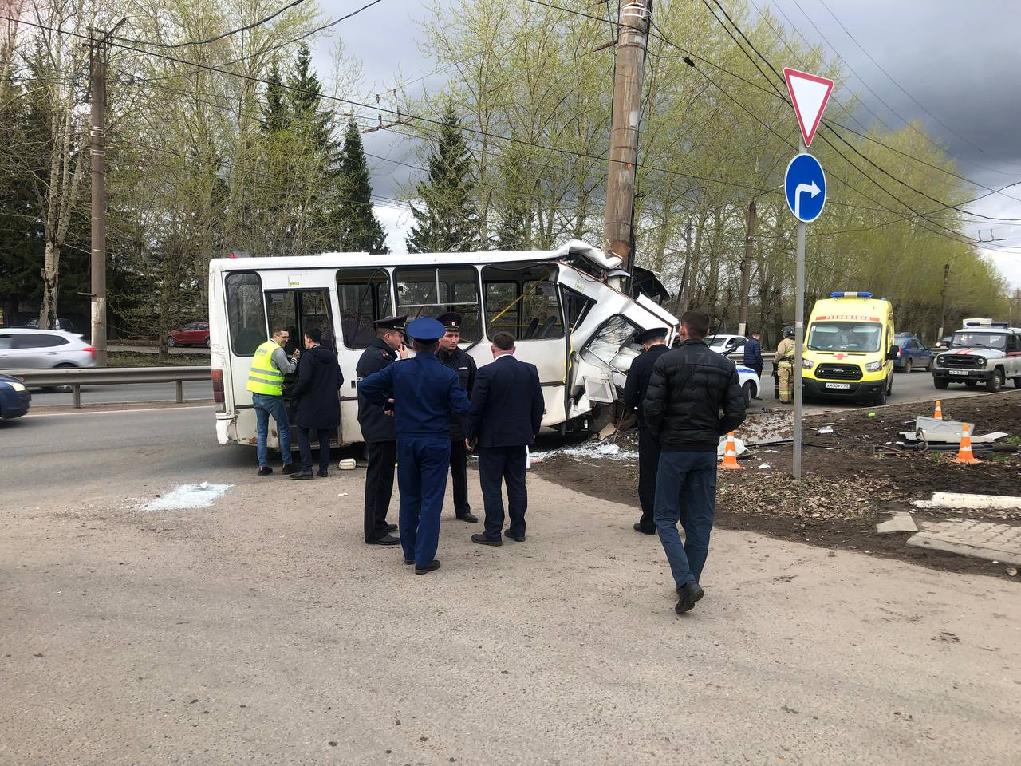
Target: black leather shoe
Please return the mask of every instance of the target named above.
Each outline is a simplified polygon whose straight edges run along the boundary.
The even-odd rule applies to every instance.
[[[374,545],[390,546],[400,544],[400,539],[388,533],[387,534],[368,543]]]
[[[268,466],[260,466],[257,475],[260,476],[267,476],[273,474],[273,469]]]
[[[520,543],[525,542],[526,538],[525,534],[519,535],[513,534],[509,532],[505,532],[504,536],[510,539]]]
[[[323,478],[327,478],[328,476],[328,471],[326,470],[319,470],[317,473],[318,476]]]
[[[633,523],[633,529],[637,532],[648,535],[652,535],[656,534],[656,529],[654,528],[651,529],[643,528],[640,522]]]
[[[487,537],[483,534],[472,534],[470,539],[474,543],[496,547],[500,547],[503,543],[502,539],[492,539]]]
[[[433,560],[432,562],[424,567],[417,567],[416,565],[415,572],[416,575],[424,575],[437,570],[440,568],[440,560]]]
[[[389,532],[394,532],[398,530],[398,524],[388,523],[387,528]]]
[[[404,565],[411,565],[415,564],[414,559],[408,559],[404,558],[403,561]]]
[[[288,475],[298,472],[299,468],[293,463],[289,463],[282,466],[281,474]]]
[[[688,582],[679,588],[678,591],[680,597],[675,609],[676,614],[681,614],[691,610],[698,601],[702,599],[704,595],[704,591],[698,583]]]
[[[295,480],[313,480],[313,475],[311,471],[298,471],[290,474],[290,479]]]
[[[477,517],[469,511],[468,513],[461,515],[456,515],[456,518],[463,521],[467,523],[478,523],[479,521],[478,517]]]

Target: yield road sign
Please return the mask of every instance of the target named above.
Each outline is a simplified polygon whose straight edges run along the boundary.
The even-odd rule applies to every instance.
[[[785,195],[790,210],[799,221],[806,223],[812,222],[821,214],[826,198],[826,182],[823,170],[819,162],[810,154],[799,154],[789,162],[785,176]]]
[[[814,137],[834,85],[832,80],[789,68],[783,69],[789,93],[806,147],[810,146]]]

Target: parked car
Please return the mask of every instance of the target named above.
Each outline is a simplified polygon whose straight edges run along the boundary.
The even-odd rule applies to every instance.
[[[198,346],[208,348],[210,347],[210,337],[209,324],[206,322],[192,322],[179,329],[171,330],[168,337],[167,342],[168,346]]]
[[[61,317],[56,319],[56,325],[55,329],[71,333],[76,332],[77,328],[73,321],[65,317]],[[39,329],[39,320],[36,318],[28,321],[24,324],[24,328],[29,329]]]
[[[925,346],[917,336],[909,333],[899,333],[894,336],[894,343],[898,348],[897,356],[893,360],[894,370],[909,373],[914,369],[930,370],[932,366],[933,350]]]
[[[23,416],[30,410],[31,395],[24,384],[16,378],[0,374],[0,419],[7,420]]]
[[[728,357],[739,359],[743,357],[744,344],[746,340],[745,336],[726,334],[719,334],[705,338],[711,350]]]
[[[96,363],[96,350],[82,340],[82,336],[58,330],[39,330],[14,328],[0,330],[0,370],[94,367]]]
[[[938,389],[947,389],[950,383],[962,383],[971,389],[982,383],[989,392],[996,392],[1010,379],[1016,388],[1021,388],[1021,328],[1008,327],[1006,322],[994,322],[990,319],[966,319],[964,328],[955,332],[950,348],[936,355],[932,369],[934,386]]]
[[[751,405],[753,399],[759,396],[760,386],[760,379],[755,371],[739,363],[736,367],[739,376],[739,380],[744,394],[747,406]]]

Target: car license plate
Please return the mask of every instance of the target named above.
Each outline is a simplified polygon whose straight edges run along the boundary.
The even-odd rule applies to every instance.
[[[956,375],[965,376],[969,374],[967,370],[960,370],[952,369],[948,371],[950,375]]]
[[[849,390],[851,386],[849,383],[831,383],[827,382],[824,386],[828,389],[845,390]]]

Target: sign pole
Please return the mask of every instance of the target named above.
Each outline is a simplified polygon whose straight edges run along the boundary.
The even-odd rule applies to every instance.
[[[794,386],[793,475],[795,480],[800,480],[802,471],[802,447],[803,431],[802,427],[803,407],[802,362],[802,351],[804,340],[805,262],[807,224],[799,221],[797,228],[796,285],[795,321]],[[807,149],[803,140],[799,144],[799,153],[805,153]]]

